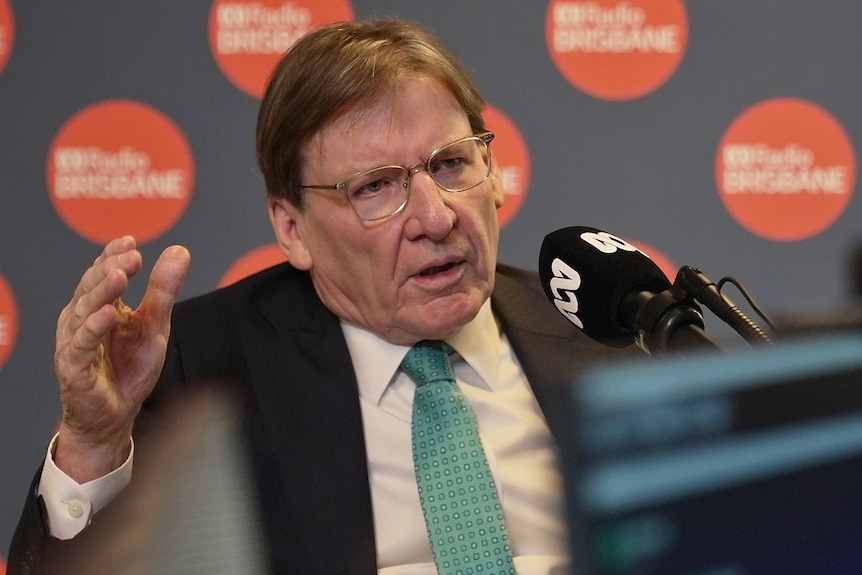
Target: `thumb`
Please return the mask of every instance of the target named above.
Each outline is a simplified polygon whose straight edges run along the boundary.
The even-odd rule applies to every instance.
[[[190,265],[191,257],[190,253],[184,246],[175,245],[167,248],[162,252],[151,271],[146,291],[139,307],[138,311],[152,321],[160,323],[169,321],[171,309],[177,298],[185,280]]]

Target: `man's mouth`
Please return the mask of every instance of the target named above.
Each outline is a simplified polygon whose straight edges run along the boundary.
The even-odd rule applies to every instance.
[[[453,263],[448,263],[440,266],[435,266],[424,270],[418,275],[425,277],[440,273],[452,268],[457,264]]]

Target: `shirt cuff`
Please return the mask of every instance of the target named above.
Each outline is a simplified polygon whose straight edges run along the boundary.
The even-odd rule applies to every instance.
[[[106,475],[83,484],[79,484],[56,466],[52,456],[57,438],[56,434],[49,445],[43,468],[37,493],[42,498],[47,511],[50,536],[64,540],[74,538],[89,524],[93,515],[113,500],[131,480],[134,445],[133,440],[129,456],[120,467]]]

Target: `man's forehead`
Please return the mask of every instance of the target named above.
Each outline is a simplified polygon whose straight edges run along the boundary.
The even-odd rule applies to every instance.
[[[359,163],[370,161],[417,161],[411,157],[398,160],[397,155],[411,152],[405,149],[417,145],[415,153],[428,155],[432,149],[459,138],[469,135],[470,127],[469,118],[449,89],[437,80],[426,79],[418,83],[411,83],[410,90],[426,92],[426,97],[434,99],[439,105],[439,115],[434,112],[438,109],[421,108],[421,112],[434,114],[434,122],[417,117],[416,105],[407,105],[399,96],[405,93],[405,82],[400,82],[369,100],[353,106],[341,112],[314,134],[303,147],[303,164],[312,161],[355,161]],[[363,144],[346,146],[347,142]],[[380,155],[393,157],[388,159]]]

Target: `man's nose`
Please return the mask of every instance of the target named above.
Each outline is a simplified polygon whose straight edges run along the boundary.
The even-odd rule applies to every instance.
[[[440,239],[446,236],[451,230],[456,220],[455,213],[450,207],[447,201],[452,194],[441,189],[424,167],[412,168],[408,180],[410,195],[406,208],[411,221],[408,230],[415,236],[424,234],[436,239]]]

